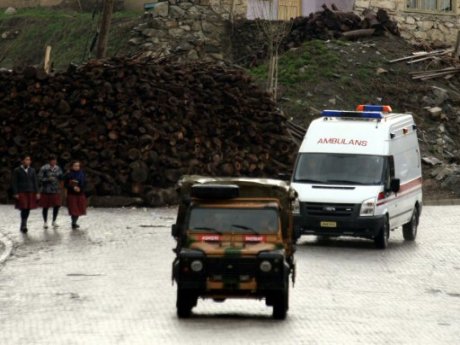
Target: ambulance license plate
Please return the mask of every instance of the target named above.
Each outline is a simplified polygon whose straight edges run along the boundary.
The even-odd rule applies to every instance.
[[[329,221],[321,221],[320,224],[321,227],[328,228],[336,228],[337,226],[337,222]]]

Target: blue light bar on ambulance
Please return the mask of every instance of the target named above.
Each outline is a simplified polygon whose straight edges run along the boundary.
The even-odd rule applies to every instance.
[[[323,110],[320,114],[324,117],[331,117],[352,118],[374,119],[383,119],[384,117],[383,113],[379,111],[352,111],[330,110]]]

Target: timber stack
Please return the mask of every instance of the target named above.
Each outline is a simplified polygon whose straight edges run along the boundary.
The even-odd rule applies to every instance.
[[[383,35],[387,33],[398,36],[400,35],[398,27],[395,21],[391,20],[386,10],[380,9],[376,12],[370,9],[363,10],[362,17],[353,12],[340,11],[335,5],[328,6],[323,4],[322,10],[311,14],[307,17],[299,17],[291,19],[291,27],[281,46],[281,50],[285,51],[299,46],[304,42],[315,39],[320,39],[324,40],[340,38],[350,40],[355,40],[360,38]],[[234,60],[239,63],[246,66],[253,66],[258,64],[264,62],[267,55],[267,46],[259,29],[258,20],[249,21],[247,20],[240,20],[235,23],[234,34],[232,39],[235,52]]]
[[[257,87],[242,69],[213,64],[183,64],[164,61],[148,61],[138,58],[114,58],[109,60],[93,61],[83,66],[70,68],[67,72],[50,75],[30,66],[21,70],[0,71],[0,201],[6,201],[11,171],[18,163],[18,155],[24,152],[31,154],[37,166],[44,163],[51,152],[59,154],[60,164],[64,166],[73,159],[82,160],[88,174],[89,184],[87,192],[93,195],[139,196],[149,205],[160,205],[174,203],[176,195],[173,188],[182,174],[202,174],[216,176],[276,176],[280,173],[290,172],[297,147],[294,137],[299,130],[290,126],[268,94]]]
[[[389,18],[388,12],[380,8],[377,13],[370,9],[363,10],[362,18],[354,12],[345,12],[341,11],[333,4],[330,9],[327,5],[323,5],[323,10],[311,14],[307,17],[300,17],[293,19],[291,32],[286,39],[286,46],[297,46],[306,40],[315,39],[327,39],[336,38],[355,39],[377,35],[382,35],[386,32],[399,36],[399,30],[397,24]]]

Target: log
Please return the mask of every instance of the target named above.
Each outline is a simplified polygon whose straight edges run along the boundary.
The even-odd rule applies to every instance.
[[[362,29],[350,31],[342,33],[342,36],[347,39],[351,40],[359,38],[368,37],[372,36],[375,32],[375,29],[373,28],[369,28],[371,29]]]

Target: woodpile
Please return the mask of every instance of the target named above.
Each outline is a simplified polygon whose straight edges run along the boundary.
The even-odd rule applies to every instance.
[[[311,14],[307,17],[298,17],[291,20],[291,28],[288,34],[282,43],[281,50],[285,51],[298,46],[307,41],[314,39],[323,39],[323,40],[343,38],[349,40],[353,40],[365,37],[382,35],[388,33],[399,36],[399,30],[397,24],[389,18],[388,12],[380,8],[377,12],[369,9],[363,11],[362,17],[353,12],[348,12],[340,11],[334,4],[330,8],[324,4],[322,10]],[[260,19],[255,20],[239,20],[234,23],[232,42],[234,61],[245,66],[253,66],[264,62],[267,55],[267,46],[262,34],[260,36],[260,25],[257,24]]]
[[[257,87],[242,69],[212,64],[182,64],[163,61],[148,61],[137,59],[115,59],[91,62],[83,66],[70,68],[67,72],[49,75],[33,67],[27,67],[20,70],[0,71],[0,200],[5,202],[12,169],[18,164],[18,156],[25,151],[31,154],[37,167],[45,162],[50,153],[58,153],[61,166],[73,159],[82,160],[89,179],[88,192],[93,195],[139,196],[151,206],[175,202],[174,184],[184,174],[192,174],[232,176],[273,176],[291,171],[299,137],[303,135],[302,130],[294,125],[290,125],[267,94]]]
[[[439,78],[449,79],[460,73],[460,61],[458,56],[460,49],[460,33],[457,45],[457,48],[440,49],[429,51],[418,51],[414,52],[410,55],[388,61],[391,63],[397,63],[404,62],[409,65],[413,65],[422,63],[426,64],[427,68],[417,71],[410,72],[411,78],[415,80],[427,80]],[[437,68],[433,68],[434,65]]]
[[[297,46],[303,42],[310,39],[326,39],[343,37],[347,39],[355,39],[377,35],[383,35],[386,31],[394,35],[399,35],[399,30],[396,23],[390,19],[387,12],[380,8],[377,13],[370,9],[363,10],[363,19],[353,12],[345,12],[341,11],[333,4],[330,9],[327,5],[322,5],[323,10],[312,14],[308,17],[300,17],[293,19],[292,29],[286,40],[286,46]]]

